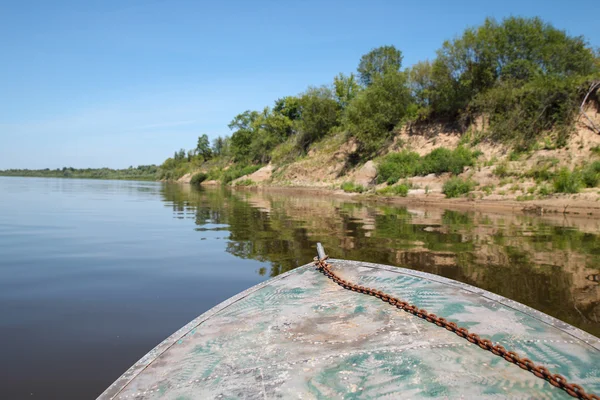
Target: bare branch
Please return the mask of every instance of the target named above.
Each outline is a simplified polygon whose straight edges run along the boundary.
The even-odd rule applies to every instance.
[[[589,96],[592,93],[599,88],[600,88],[600,81],[595,81],[597,82],[592,82],[589,89],[580,106],[580,113],[588,120],[591,125],[591,128],[600,134],[600,129],[596,127],[596,126],[589,116],[585,113],[584,108],[585,103],[586,103]]]

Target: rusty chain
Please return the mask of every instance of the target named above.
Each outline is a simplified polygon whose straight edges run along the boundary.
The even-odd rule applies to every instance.
[[[483,339],[474,333],[470,333],[467,329],[434,314],[426,311],[381,291],[352,283],[343,279],[332,271],[330,264],[326,262],[328,255],[323,258],[315,257],[315,264],[319,270],[335,282],[346,289],[373,296],[396,307],[436,325],[444,328],[467,340],[485,350],[492,352],[494,355],[499,356],[509,362],[517,365],[521,368],[529,371],[539,378],[546,380],[555,387],[562,389],[568,393],[572,397],[585,400],[600,400],[600,397],[594,394],[587,393],[582,387],[576,384],[568,382],[566,378],[559,374],[552,374],[548,369],[543,366],[536,364],[528,358],[522,357],[515,352],[509,351],[499,344],[494,344],[490,339]]]

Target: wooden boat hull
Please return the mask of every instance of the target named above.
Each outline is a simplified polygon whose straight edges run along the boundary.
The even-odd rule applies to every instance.
[[[251,288],[209,310],[173,334],[142,358],[107,389],[98,399],[222,399],[233,398],[256,399],[285,398],[321,399],[336,398],[505,398],[570,398],[565,392],[444,329],[384,303],[380,300],[341,288],[319,272],[310,264],[278,276]],[[600,393],[600,340],[580,330],[521,304],[469,285],[419,271],[362,262],[330,260],[336,271],[346,279],[365,286],[375,287],[461,325],[543,365],[593,393]]]

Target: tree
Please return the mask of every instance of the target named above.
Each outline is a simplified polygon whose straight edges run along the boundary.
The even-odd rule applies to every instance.
[[[212,152],[210,147],[210,143],[207,134],[202,134],[204,135],[199,136],[196,149],[196,153],[203,158],[204,161],[206,161],[212,157]]]
[[[431,101],[434,114],[453,118],[466,111],[473,99],[490,89],[502,85],[520,87],[526,82],[535,80],[539,77],[555,77],[564,79],[575,76],[586,76],[594,71],[594,55],[581,37],[572,37],[537,18],[509,17],[500,22],[489,18],[480,27],[467,29],[462,36],[452,41],[446,41],[438,52],[438,56],[432,67]]]
[[[351,73],[349,76],[346,76],[342,72],[334,78],[334,84],[333,82],[335,97],[341,109],[344,110],[348,105],[356,96],[360,90],[360,86],[356,80],[354,74]]]
[[[219,136],[213,140],[212,149],[213,154],[217,156],[222,156],[226,154],[227,152],[227,145],[228,137],[224,138]]]
[[[374,49],[362,56],[358,68],[358,72],[361,83],[366,86],[371,85],[376,76],[380,76],[389,72],[398,72],[401,68],[403,57],[401,51],[392,46],[383,46]]]
[[[408,84],[414,100],[419,106],[424,108],[428,107],[431,103],[432,71],[432,64],[428,61],[416,63],[413,67],[408,70]]]
[[[251,141],[249,154],[251,161],[261,163],[266,163],[270,161],[271,155],[271,150],[284,141],[292,132],[292,121],[284,115],[272,112],[268,107],[265,107],[252,123],[253,136]]]
[[[182,148],[174,153],[174,160],[179,161],[184,160],[186,157],[186,153],[185,149]]]
[[[192,150],[188,150],[187,155],[187,161],[190,162],[191,162],[194,156],[195,156],[196,150],[194,149],[190,149]]]
[[[245,162],[250,161],[250,148],[254,134],[254,122],[259,118],[259,112],[247,110],[246,111],[238,115],[232,120],[228,126],[230,129],[234,131],[231,137],[231,151],[234,158],[237,161]]]
[[[361,142],[363,151],[367,155],[374,152],[382,142],[390,136],[392,131],[406,114],[411,101],[410,91],[407,85],[406,73],[395,71],[380,76],[376,76],[371,85],[360,93],[350,104],[347,110],[344,123],[347,129],[352,134]]]
[[[301,116],[297,123],[297,127],[299,132],[298,143],[302,150],[306,150],[310,144],[326,135],[339,123],[339,106],[331,89],[327,87],[323,86],[317,88],[313,87],[308,89],[300,98]]]
[[[286,116],[291,121],[297,120],[300,116],[300,101],[298,97],[292,96],[286,96],[286,97],[276,100],[275,104],[273,108],[273,112]]]

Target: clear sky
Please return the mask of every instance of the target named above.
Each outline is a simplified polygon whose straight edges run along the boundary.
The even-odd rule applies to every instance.
[[[392,44],[404,52],[404,66],[433,57],[443,41],[459,35],[466,27],[480,24],[486,16],[539,16],[573,35],[583,35],[594,46],[600,46],[599,0],[561,1],[557,0],[447,1],[351,0],[329,1],[240,1],[134,0],[38,1],[0,1],[0,168],[114,167],[119,168],[142,164],[160,163],[179,148],[193,148],[199,134],[207,133],[211,138],[229,133],[227,125],[233,116],[247,109],[261,109],[280,97],[299,93],[311,85],[329,84],[338,72],[354,72],[361,55],[378,46]]]

